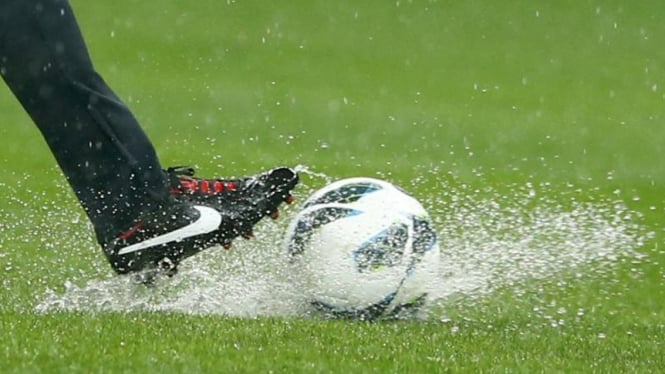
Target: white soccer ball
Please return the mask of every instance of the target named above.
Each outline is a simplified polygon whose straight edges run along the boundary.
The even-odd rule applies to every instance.
[[[397,317],[417,311],[428,301],[428,295],[438,278],[439,260],[439,246],[427,212],[417,200],[390,183],[372,178],[351,178],[335,182],[314,193],[305,203],[289,225],[285,239],[285,246],[299,277],[304,280],[306,296],[313,306],[331,316],[367,319],[374,319],[382,317]]]

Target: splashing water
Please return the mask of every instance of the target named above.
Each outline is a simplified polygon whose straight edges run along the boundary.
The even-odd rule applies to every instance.
[[[472,194],[456,194],[456,202],[443,214],[434,215],[440,229],[442,253],[442,282],[438,288],[438,298],[445,298],[456,293],[475,296],[483,296],[509,284],[512,288],[526,287],[527,282],[536,279],[542,279],[566,273],[581,276],[581,272],[588,274],[604,272],[621,258],[631,257],[637,259],[643,257],[638,251],[648,236],[635,222],[639,214],[629,211],[622,202],[609,200],[590,202],[572,201],[565,206],[560,203],[560,197],[534,196],[534,191],[530,185],[527,189],[513,188],[511,195],[478,198]]]
[[[425,176],[414,182],[413,189],[421,190],[428,186],[436,186],[430,196],[419,198],[431,215],[438,232],[441,251],[440,277],[434,287],[434,297],[442,304],[457,295],[473,298],[481,298],[501,288],[524,289],[535,280],[542,280],[566,274],[597,276],[609,271],[620,259],[630,258],[637,261],[642,257],[638,251],[650,235],[638,224],[639,214],[628,209],[621,201],[600,197],[598,191],[581,191],[571,186],[556,189],[547,184],[539,185],[508,186],[500,191],[492,188],[474,189],[464,184],[457,185],[447,176],[445,180]],[[303,315],[307,300],[303,299],[297,274],[291,271],[282,247],[281,240],[290,216],[297,210],[297,206],[288,208],[280,222],[261,222],[256,229],[257,235],[252,241],[237,240],[232,251],[211,249],[183,262],[178,275],[170,279],[160,279],[156,287],[150,288],[134,283],[130,277],[109,276],[105,279],[89,279],[81,285],[67,280],[64,292],[49,290],[35,308],[39,312],[62,311],[121,311],[144,310],[172,311],[197,314],[218,314],[247,317]],[[316,189],[332,181],[329,176],[312,172],[302,165],[297,171],[308,176],[305,180],[316,182],[314,187],[303,182],[297,194],[301,201]],[[578,196],[594,196],[586,201]]]

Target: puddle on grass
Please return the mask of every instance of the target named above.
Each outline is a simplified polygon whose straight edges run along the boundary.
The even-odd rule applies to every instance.
[[[638,224],[639,214],[630,210],[613,196],[603,196],[596,190],[582,190],[571,185],[559,186],[526,184],[501,187],[500,191],[491,187],[476,188],[459,182],[456,177],[432,171],[424,174],[411,186],[401,186],[421,192],[419,198],[431,215],[438,232],[441,251],[440,277],[432,287],[434,300],[441,305],[461,295],[466,299],[482,298],[500,289],[510,288],[517,294],[538,282],[564,275],[577,278],[610,276],[615,266],[625,260],[639,262],[642,257],[639,251],[650,234]],[[306,309],[297,274],[292,272],[283,253],[281,240],[288,221],[298,209],[298,205],[287,208],[279,222],[261,222],[252,241],[236,240],[233,250],[211,249],[182,263],[178,275],[169,279],[160,279],[155,287],[150,288],[134,283],[130,277],[118,277],[110,275],[103,279],[80,278],[64,283],[64,290],[48,290],[35,307],[36,311],[44,313],[58,311],[163,311],[199,314],[216,314],[245,317],[302,315]],[[332,180],[324,175],[312,174],[306,175],[296,194],[301,203],[311,193]]]

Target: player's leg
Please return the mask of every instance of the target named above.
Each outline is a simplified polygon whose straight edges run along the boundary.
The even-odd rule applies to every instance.
[[[168,179],[163,172],[152,145],[130,111],[95,72],[71,8],[66,0],[3,0],[0,4],[1,27],[0,42],[0,68],[5,81],[38,127],[93,224],[100,243],[106,242],[123,228],[129,227],[140,212],[156,208],[168,200]]]
[[[237,188],[221,190],[215,188],[229,181],[181,178],[173,171],[166,173],[162,170],[152,145],[129,110],[117,97],[94,70],[71,8],[66,0],[2,0],[0,4],[0,74],[37,125],[94,226],[98,239],[114,269],[121,273],[134,271],[166,262],[174,266],[181,260],[217,243],[228,244],[239,235],[248,235],[254,225],[265,215],[274,215],[280,202],[290,200],[290,191],[298,181],[297,175],[290,169],[281,168],[249,178],[229,182]],[[212,190],[193,192],[192,181],[214,186]]]

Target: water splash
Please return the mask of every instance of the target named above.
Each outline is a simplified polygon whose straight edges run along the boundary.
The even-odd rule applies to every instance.
[[[599,191],[581,189],[571,185],[559,186],[526,184],[509,186],[498,189],[491,187],[475,188],[460,182],[453,176],[433,172],[422,176],[405,188],[426,194],[418,197],[429,212],[439,233],[442,254],[441,275],[434,287],[436,300],[441,304],[459,295],[472,299],[481,298],[507,286],[518,292],[533,286],[533,280],[544,280],[567,275],[573,277],[604,277],[622,258],[640,262],[642,255],[638,252],[650,235],[639,223],[639,214],[628,209],[625,204],[611,196],[603,197]],[[297,206],[287,210],[279,222],[261,222],[252,241],[237,240],[232,251],[212,249],[182,263],[177,277],[159,280],[157,287],[150,288],[134,283],[130,277],[119,277],[109,274],[106,278],[68,281],[64,285],[64,291],[47,291],[35,308],[37,312],[68,311],[131,311],[136,310],[169,311],[197,314],[217,314],[246,317],[303,315],[306,310],[297,275],[290,268],[283,253],[281,239],[289,219],[296,210]],[[330,182],[333,178],[302,166],[298,169],[305,177],[298,193],[301,202],[315,190]]]
[[[453,190],[454,202],[445,211],[434,215],[440,231],[442,254],[442,281],[438,288],[438,298],[444,299],[455,294],[477,297],[486,295],[500,288],[508,286],[515,290],[528,287],[532,281],[562,275],[596,277],[608,272],[622,258],[642,259],[643,255],[639,251],[649,236],[638,223],[640,215],[628,209],[622,202],[609,198],[592,202],[576,200],[579,190],[547,196],[548,186],[539,191],[530,184],[523,186],[512,186],[510,194],[495,194],[491,197],[480,197],[472,193],[463,193]]]
[[[138,284],[131,276],[111,276],[105,279],[91,279],[81,286],[67,281],[63,294],[48,290],[46,297],[35,307],[38,312],[46,312],[58,310],[99,311],[134,311],[139,310],[179,312],[197,314],[220,314],[244,317],[254,317],[264,315],[293,315],[299,313],[303,302],[293,286],[297,279],[288,279],[293,276],[282,270],[288,267],[284,256],[279,256],[280,249],[271,247],[272,237],[282,231],[275,226],[262,228],[262,234],[256,236],[252,242],[238,242],[230,252],[220,248],[214,248],[181,263],[178,275],[172,278],[159,278],[154,288]]]

